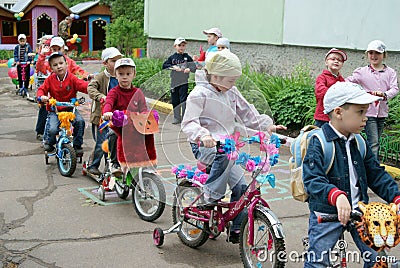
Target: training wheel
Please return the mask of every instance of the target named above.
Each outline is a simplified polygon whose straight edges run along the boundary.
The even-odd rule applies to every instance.
[[[154,229],[153,234],[153,240],[154,244],[158,247],[162,246],[164,241],[164,233],[162,229],[158,227]]]
[[[105,190],[103,186],[101,185],[98,189],[98,197],[101,201],[105,201]]]
[[[48,158],[49,160],[49,155],[48,157],[47,153],[45,153],[45,164],[48,165],[49,163]]]

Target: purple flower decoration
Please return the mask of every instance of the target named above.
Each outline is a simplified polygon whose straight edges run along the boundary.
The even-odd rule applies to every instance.
[[[112,121],[113,125],[116,127],[121,127],[125,126],[128,122],[127,117],[124,113],[125,112],[117,110],[113,112]]]

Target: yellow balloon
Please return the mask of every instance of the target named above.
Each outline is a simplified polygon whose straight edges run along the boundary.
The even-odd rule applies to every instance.
[[[33,85],[34,83],[34,76],[31,76],[30,78],[29,85]]]
[[[78,34],[74,34],[73,37],[73,39],[77,39],[78,38]]]
[[[18,16],[19,14],[19,17],[23,17],[24,16],[24,12],[19,12]]]

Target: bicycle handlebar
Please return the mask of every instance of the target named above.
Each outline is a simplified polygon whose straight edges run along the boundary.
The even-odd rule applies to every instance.
[[[339,222],[338,215],[320,215],[316,218],[318,219],[318,223],[331,222]],[[349,221],[351,222],[354,221],[361,221],[361,219],[362,213],[358,211],[352,211],[350,217]]]

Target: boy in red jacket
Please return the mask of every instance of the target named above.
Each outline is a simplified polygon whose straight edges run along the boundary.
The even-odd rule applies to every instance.
[[[78,79],[75,75],[71,74],[67,71],[67,62],[65,56],[60,52],[56,52],[51,54],[48,60],[53,72],[38,89],[37,94],[37,98],[44,103],[48,102],[49,98],[53,98],[61,102],[69,102],[72,98],[76,98],[78,90],[79,91],[87,94],[87,88],[88,82]],[[59,122],[57,114],[47,105],[48,114],[46,124],[44,138],[44,149],[49,152],[54,151],[54,145],[56,142],[56,136],[59,131]],[[72,124],[74,128],[73,139],[73,146],[77,153],[82,153],[83,136],[84,134],[85,122],[77,110],[75,112],[76,118]],[[57,107],[58,111],[66,111],[72,108],[68,107]]]

